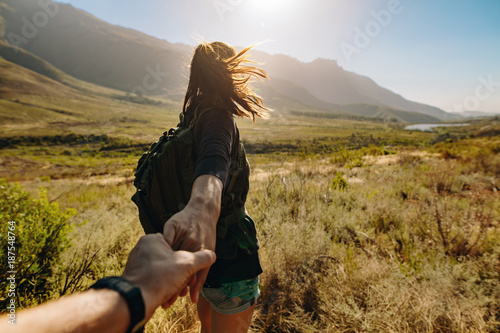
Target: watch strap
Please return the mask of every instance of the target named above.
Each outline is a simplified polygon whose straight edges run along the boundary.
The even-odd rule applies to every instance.
[[[130,324],[127,333],[143,332],[145,316],[145,305],[140,288],[124,278],[119,276],[113,276],[111,277],[105,277],[99,280],[90,287],[93,289],[108,289],[116,291],[126,300],[130,315]]]

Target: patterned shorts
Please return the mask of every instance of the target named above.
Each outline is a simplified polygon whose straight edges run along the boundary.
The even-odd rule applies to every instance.
[[[246,311],[255,304],[260,295],[259,284],[259,277],[230,283],[222,283],[220,287],[212,288],[205,287],[201,289],[200,296],[206,299],[214,310],[219,313],[229,315],[235,314]]]

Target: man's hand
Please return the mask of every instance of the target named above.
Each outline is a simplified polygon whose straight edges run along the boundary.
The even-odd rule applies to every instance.
[[[216,227],[220,212],[222,190],[223,186],[221,180],[214,176],[208,175],[204,175],[197,178],[193,186],[190,200],[187,206],[181,211],[170,218],[166,223],[164,227],[164,236],[168,244],[175,250],[183,250],[192,252],[206,249],[214,251],[216,242]],[[190,293],[193,302],[197,302],[199,293],[203,285],[208,274],[209,268],[207,268],[198,272],[189,283]],[[183,296],[188,292],[185,288],[180,295]]]
[[[124,332],[129,325],[130,313],[125,299],[113,290],[103,289],[98,290],[92,289],[85,292],[74,294],[22,311],[15,326],[9,324],[6,316],[0,317],[0,332],[33,332],[46,333],[69,332]],[[193,275],[202,269],[208,269],[215,260],[215,254],[208,250],[193,253],[184,251],[174,252],[167,243],[162,234],[158,234],[143,236],[131,251],[124,271],[122,276],[136,285],[140,288],[145,304],[147,321],[152,316],[156,308],[160,305],[168,306],[173,303],[183,289],[188,283]]]
[[[162,235],[160,233],[147,235],[142,237],[130,253],[125,269],[122,276],[140,287],[146,307],[146,318],[149,319],[153,314],[156,308],[161,305],[167,307],[173,304],[183,289],[185,289],[194,274],[203,269],[208,270],[211,265],[215,262],[215,254],[211,251],[207,250],[194,253],[183,251],[174,252]]]

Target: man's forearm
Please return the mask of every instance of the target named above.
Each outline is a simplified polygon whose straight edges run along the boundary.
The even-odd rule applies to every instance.
[[[35,308],[26,310],[19,313],[15,326],[8,324],[6,317],[1,317],[0,328],[0,332],[36,332],[40,333],[69,332],[125,332],[130,324],[130,315],[126,301],[122,298],[118,292],[106,289],[100,290],[90,290],[83,293],[64,297],[57,301],[48,303]]]
[[[11,325],[7,316],[0,316],[0,332],[7,333],[25,332],[30,333],[87,332],[125,332],[130,325],[130,312],[126,301],[118,292],[108,289],[91,289],[82,293],[64,297],[39,306],[16,313],[16,325]],[[150,318],[158,306],[174,301],[195,273],[208,269],[215,262],[215,254],[210,251],[191,253],[184,251],[175,252],[160,233],[143,236],[130,253],[122,277],[133,283],[140,288],[146,309],[146,321]]]

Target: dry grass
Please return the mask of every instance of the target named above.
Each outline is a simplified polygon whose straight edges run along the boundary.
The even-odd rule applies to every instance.
[[[450,158],[442,160],[438,155],[408,151],[392,156],[390,162],[386,164],[383,156],[364,159],[363,166],[353,166],[343,157],[284,158],[279,156],[262,159],[250,155],[255,170],[247,207],[257,224],[261,245],[261,260],[265,271],[261,277],[261,294],[252,328],[252,332],[497,332],[500,327],[500,205],[497,174],[490,173],[474,160],[465,162]],[[130,200],[133,191],[128,174],[122,170],[117,175],[90,177],[86,180],[74,179],[50,180],[46,178],[23,182],[27,190],[34,191],[41,185],[48,188],[49,199],[57,200],[64,207],[75,207],[79,213],[72,222],[85,224],[76,230],[72,246],[59,266],[61,281],[71,272],[71,267],[86,264],[77,260],[95,256],[86,270],[78,289],[84,289],[100,276],[120,273],[131,248],[142,233],[135,208]],[[199,332],[195,306],[187,299],[183,299],[167,310],[159,309],[147,326],[146,332]],[[331,187],[331,181],[339,173],[349,184],[343,188]],[[473,173],[471,163],[478,166]]]

